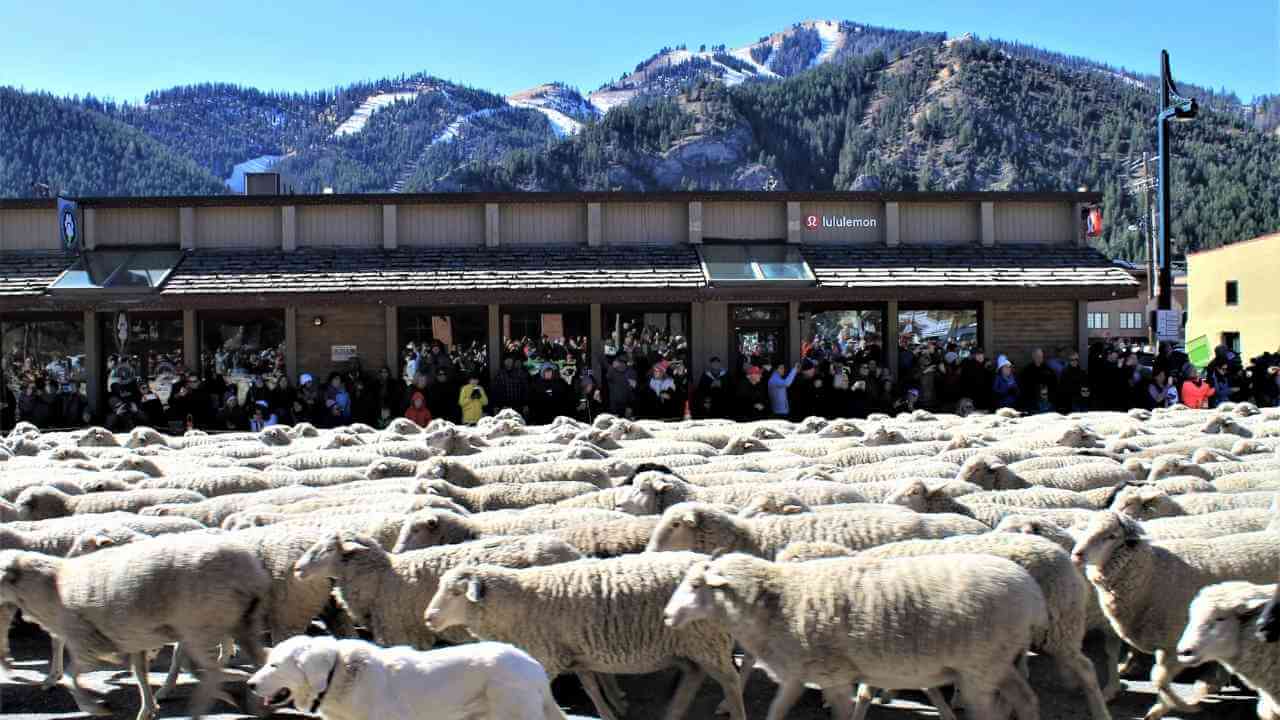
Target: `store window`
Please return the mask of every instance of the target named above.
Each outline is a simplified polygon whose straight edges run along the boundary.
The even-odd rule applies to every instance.
[[[708,244],[697,247],[707,281],[714,285],[789,285],[808,286],[816,284],[816,279],[797,247],[785,245],[747,244]]]
[[[965,357],[978,344],[979,334],[978,310],[967,308],[913,309],[900,311],[898,317],[898,338],[906,338],[911,346],[932,345],[937,347],[954,346],[961,357]]]
[[[1119,316],[1120,329],[1125,330],[1141,330],[1143,327],[1143,314],[1132,312],[1121,312]]]
[[[1238,332],[1224,332],[1222,335],[1222,344],[1226,346],[1232,353],[1239,355],[1242,351],[1242,345],[1241,334]]]
[[[85,424],[87,368],[85,364],[83,320],[77,319],[50,319],[7,320],[0,325],[0,356],[3,360],[3,382],[15,398],[14,421],[31,421],[41,428],[73,427]],[[8,431],[9,427],[0,427],[0,432]]]
[[[1109,314],[1104,312],[1091,312],[1087,314],[1087,325],[1088,329],[1109,329]]]
[[[769,305],[737,305],[732,307],[730,320],[734,345],[734,368],[741,373],[749,364],[769,368],[788,359],[788,320],[786,307]]]
[[[673,306],[607,306],[602,309],[604,352],[607,357],[620,351],[627,354],[638,374],[645,375],[650,372],[653,364],[665,360],[672,365],[673,373],[686,374],[691,364],[689,334],[690,313],[687,305]]]
[[[469,308],[400,308],[398,322],[402,359],[401,376],[410,380],[416,371],[425,367],[418,361],[426,357],[428,365],[446,363],[454,367],[461,373],[479,372],[486,378],[488,374],[488,332],[487,309],[482,307]]]
[[[817,359],[832,359],[838,357],[857,358],[863,361],[874,359],[878,364],[883,358],[884,312],[880,309],[809,309],[802,307],[800,318],[803,326],[804,355]]]
[[[545,307],[503,307],[501,314],[503,346],[504,352],[520,356],[531,371],[545,363],[551,363],[560,367],[565,378],[575,377],[590,365],[589,326],[589,310],[584,306],[549,306]]]
[[[1225,288],[1225,301],[1228,306],[1236,306],[1239,302],[1239,292],[1238,281],[1227,281]]]

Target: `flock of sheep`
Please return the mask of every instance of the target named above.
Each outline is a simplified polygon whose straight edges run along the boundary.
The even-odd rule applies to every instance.
[[[1027,652],[1049,656],[1093,720],[1105,720],[1133,653],[1153,654],[1157,700],[1147,719],[1190,710],[1234,675],[1258,693],[1258,717],[1280,719],[1280,630],[1269,603],[1276,593],[1280,536],[1273,499],[1280,490],[1280,410],[1228,404],[1211,411],[1185,409],[1020,417],[1011,412],[961,417],[923,412],[854,420],[658,423],[601,416],[591,427],[566,417],[536,428],[509,411],[470,427],[396,420],[384,431],[360,425],[322,431],[305,424],[253,433],[164,435],[147,427],[117,435],[100,428],[52,434],[22,423],[0,444],[0,626],[7,629],[19,612],[52,638],[47,689],[64,683],[82,711],[104,715],[105,707],[77,682],[77,673],[110,662],[132,668],[142,698],[139,720],[151,720],[186,666],[199,676],[191,711],[197,718],[222,698],[231,663],[255,671],[271,646],[310,631],[417,649],[482,640],[513,644],[538,661],[549,677],[576,674],[603,719],[624,718],[629,704],[615,676],[682,669],[665,717],[682,718],[707,675],[723,690],[722,713],[746,720],[742,689],[758,666],[779,685],[766,717],[782,720],[806,687],[820,688],[834,719],[863,718],[878,691],[923,690],[944,719],[961,706],[969,718],[1039,718],[1038,698],[1028,681]],[[146,678],[151,653],[177,642],[166,684],[154,694]],[[1171,682],[1185,666],[1218,663],[1187,698]],[[1086,633],[1105,636],[1106,658],[1097,669],[1081,650]],[[0,632],[0,656],[9,670],[8,632]]]

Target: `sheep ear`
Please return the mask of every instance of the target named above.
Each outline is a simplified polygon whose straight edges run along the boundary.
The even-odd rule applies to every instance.
[[[686,524],[691,527],[698,527],[698,518],[696,513],[687,513],[683,519]]]
[[[781,514],[797,514],[802,512],[802,509],[799,505],[789,504],[785,505],[781,508]]]
[[[468,583],[465,595],[468,601],[475,603],[479,603],[483,600],[485,593],[485,589],[483,584],[480,580],[472,578]]]
[[[671,489],[672,485],[669,481],[655,480],[652,484],[652,486],[657,493],[666,493]]]
[[[1239,619],[1247,621],[1259,615],[1271,599],[1271,597],[1259,597],[1255,598],[1251,598],[1245,601],[1243,610],[1239,615]]]
[[[704,577],[704,581],[706,586],[714,588],[722,588],[728,586],[728,579],[714,571],[708,570]]]
[[[991,458],[987,463],[989,470],[997,470],[1005,468],[1007,466],[1001,459]]]

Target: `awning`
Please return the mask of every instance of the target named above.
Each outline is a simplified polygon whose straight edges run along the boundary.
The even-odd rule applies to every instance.
[[[159,289],[184,257],[183,252],[168,250],[105,250],[86,252],[47,287],[52,294],[71,293],[151,293]]]
[[[765,286],[811,286],[816,284],[816,278],[797,247],[785,245],[725,244],[708,244],[697,247],[706,281],[712,286],[758,285]]]

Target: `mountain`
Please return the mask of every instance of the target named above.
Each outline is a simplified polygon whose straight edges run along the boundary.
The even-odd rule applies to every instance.
[[[77,102],[0,87],[0,138],[6,138],[0,146],[0,196],[31,196],[36,182],[47,184],[52,191],[76,195],[110,194],[137,195],[214,194],[222,191],[221,182],[192,160],[141,131],[101,113],[87,109]]]
[[[556,82],[504,96],[419,73],[305,93],[275,93],[231,85],[200,84],[153,92],[139,105],[105,103],[94,98],[64,100],[9,91],[10,131],[27,142],[0,146],[0,196],[29,195],[34,179],[89,195],[241,191],[244,173],[276,169],[291,192],[739,189],[852,190],[1067,190],[1085,186],[1104,192],[1107,223],[1101,246],[1121,258],[1139,252],[1140,197],[1125,192],[1135,161],[1155,147],[1152,118],[1157,78],[1015,42],[902,31],[846,21],[804,21],[740,46],[667,47],[589,94]],[[1280,96],[1259,97],[1247,105],[1229,91],[1180,85],[1205,108],[1197,121],[1175,126],[1175,236],[1184,249],[1208,247],[1280,228],[1275,188],[1280,165]],[[38,140],[61,126],[53,110],[67,115],[81,154],[45,149]],[[149,163],[125,161],[146,152]]]

